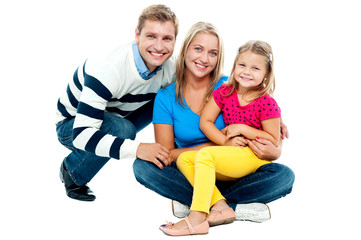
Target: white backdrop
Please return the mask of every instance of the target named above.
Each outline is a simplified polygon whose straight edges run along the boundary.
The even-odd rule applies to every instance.
[[[283,154],[278,161],[291,167],[297,176],[292,194],[269,204],[272,214],[272,220],[261,224],[242,222],[211,228],[209,235],[195,237],[195,239],[219,239],[225,236],[243,239],[311,239],[333,237],[347,239],[355,239],[361,235],[358,228],[361,214],[360,205],[359,149],[360,145],[359,111],[360,65],[361,61],[360,8],[356,1],[314,1],[304,0],[296,3],[289,1],[216,1],[212,0],[180,1],[173,0],[163,1],[96,1],[86,0],[36,1],[3,1],[0,5],[1,36],[0,43],[1,113],[1,152],[0,239],[140,239],[148,237],[160,239],[168,238],[156,228],[166,220],[178,221],[171,215],[171,201],[152,192],[136,182],[132,170],[132,159],[111,160],[89,184],[97,197],[96,201],[89,203],[72,200],[67,197],[58,176],[59,166],[68,151],[58,143],[55,130],[55,114],[57,99],[64,90],[75,69],[91,52],[113,47],[133,40],[137,19],[143,8],[154,3],[165,3],[175,11],[180,21],[180,30],[176,46],[176,54],[187,30],[197,21],[208,21],[218,27],[224,39],[226,63],[224,73],[228,75],[238,47],[249,39],[260,39],[269,42],[273,46],[276,69],[276,98],[282,109],[283,119],[290,131],[290,139],[285,140]],[[149,126],[137,136],[143,142],[153,142],[153,127]]]

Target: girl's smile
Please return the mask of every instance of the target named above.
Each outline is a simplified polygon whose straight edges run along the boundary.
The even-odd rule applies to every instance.
[[[240,76],[243,81],[252,81],[253,79]]]

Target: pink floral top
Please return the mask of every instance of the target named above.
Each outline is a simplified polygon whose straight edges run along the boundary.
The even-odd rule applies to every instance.
[[[222,96],[222,94],[225,95],[230,92],[231,86],[227,86],[226,84],[222,84],[218,89],[213,92],[213,96],[216,103],[220,108],[223,113],[224,121],[227,126],[233,124],[245,124],[260,130],[262,129],[261,121],[272,118],[281,118],[281,110],[276,102],[270,95],[266,95],[259,98],[244,106],[240,106],[236,91],[233,92],[230,96],[226,97]]]

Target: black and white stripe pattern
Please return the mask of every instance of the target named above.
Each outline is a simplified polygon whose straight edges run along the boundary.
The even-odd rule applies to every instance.
[[[148,80],[141,79],[135,67],[134,60],[130,61],[132,57],[131,47],[128,47],[126,53],[119,51],[119,59],[114,60],[114,55],[112,55],[111,61],[106,58],[101,61],[93,61],[89,59],[80,67],[75,72],[72,81],[68,84],[65,94],[59,98],[57,106],[57,122],[67,118],[75,118],[73,130],[73,143],[76,148],[94,153],[100,156],[109,157],[118,159],[122,157],[135,157],[135,152],[138,144],[133,141],[121,139],[103,132],[99,130],[103,121],[104,116],[104,112],[110,112],[118,115],[124,117],[153,99],[160,88],[165,86],[172,82],[174,77],[174,59],[168,60],[157,74]],[[127,59],[122,63],[122,58]]]

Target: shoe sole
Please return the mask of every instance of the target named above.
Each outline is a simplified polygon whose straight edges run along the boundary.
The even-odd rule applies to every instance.
[[[204,235],[206,235],[208,234],[208,232],[206,233],[198,233],[194,234],[182,235],[171,235],[161,230],[161,232],[167,236],[177,237],[188,236]]]

